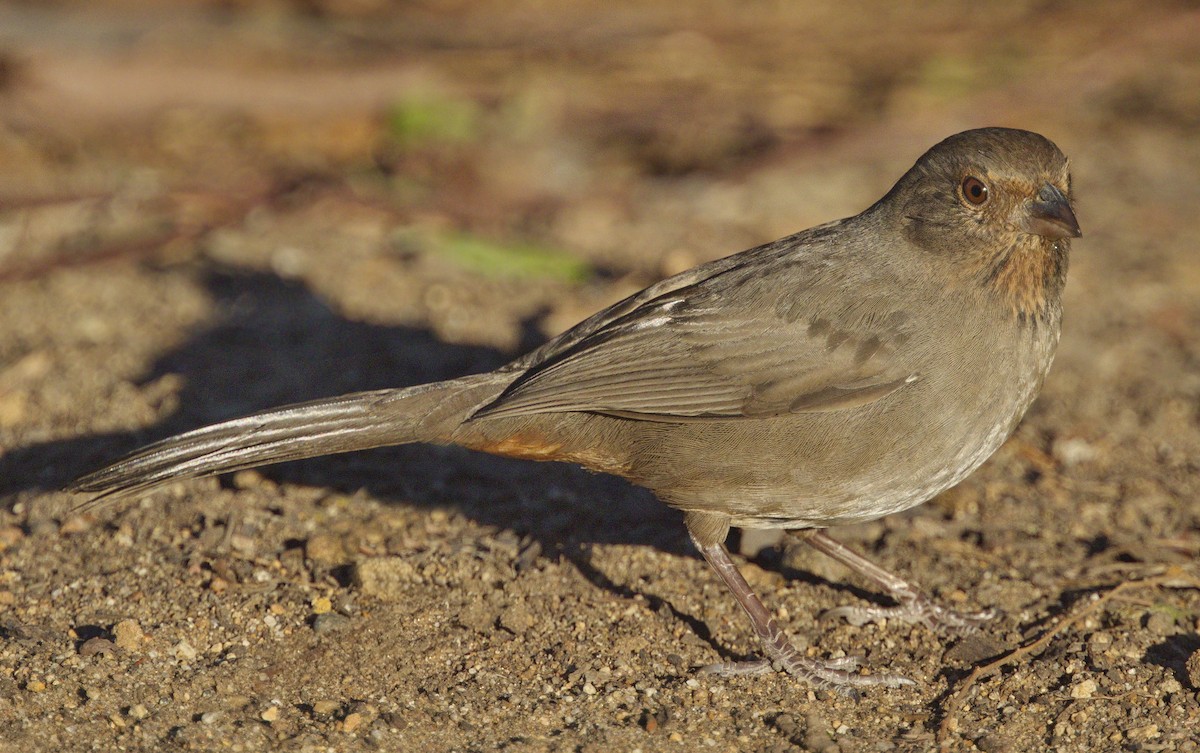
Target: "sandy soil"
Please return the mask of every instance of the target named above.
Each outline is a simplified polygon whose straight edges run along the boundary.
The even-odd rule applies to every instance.
[[[110,1],[0,4],[0,703],[0,750],[909,751],[1194,751],[1200,748],[1200,260],[1200,14],[1193,3],[929,3],[905,12],[855,0],[795,3],[572,3],[352,0]],[[569,467],[508,462],[455,449],[413,446],[309,461],[173,486],[131,503],[77,515],[64,482],[148,440],[255,409],[345,391],[412,384],[495,367],[607,303],[676,270],[863,208],[933,142],[966,126],[1020,125],[1049,135],[1071,156],[1085,237],[1075,244],[1061,352],[1042,396],[1012,440],[975,476],[920,509],[835,534],[954,605],[1003,611],[981,635],[959,640],[913,626],[819,624],[822,608],[885,599],[805,547],[743,547],[745,576],[814,656],[863,655],[871,668],[908,674],[916,687],[868,692],[860,701],[815,692],[783,676],[723,679],[695,674],[695,667],[755,652],[744,616],[689,547],[678,516],[638,489]]]

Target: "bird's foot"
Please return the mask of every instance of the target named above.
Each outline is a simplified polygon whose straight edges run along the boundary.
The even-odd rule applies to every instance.
[[[761,674],[773,670],[785,672],[819,689],[828,689],[853,698],[859,697],[858,688],[877,686],[892,687],[915,684],[911,679],[891,674],[865,675],[857,672],[860,662],[858,658],[848,657],[822,661],[802,656],[770,613],[754,593],[730,558],[728,552],[720,541],[724,534],[722,530],[713,542],[707,543],[697,532],[705,533],[705,528],[698,524],[707,522],[698,516],[689,514],[689,531],[700,552],[721,578],[747,614],[763,648],[764,658],[758,661],[712,665],[701,670],[706,673],[728,676],[733,675]]]
[[[929,628],[965,635],[978,631],[984,624],[997,616],[998,611],[990,609],[972,613],[961,613],[936,604],[923,592],[918,584],[906,580],[885,570],[843,544],[829,537],[823,531],[812,530],[796,533],[797,537],[885,589],[899,604],[894,607],[842,606],[823,612],[821,619],[844,619],[852,625],[860,626],[870,622],[894,620],[910,624],[921,624]]]
[[[851,656],[821,661],[801,656],[790,644],[783,650],[771,644],[766,644],[772,657],[749,661],[721,663],[702,667],[699,672],[724,677],[767,674],[773,671],[781,671],[799,679],[815,688],[831,690],[847,697],[859,698],[858,688],[878,686],[894,687],[916,684],[909,678],[892,674],[864,675],[855,671],[863,664],[860,658]]]
[[[868,606],[842,606],[823,612],[819,618],[823,620],[845,619],[850,625],[861,626],[870,622],[899,621],[908,624],[920,624],[932,629],[964,635],[976,632],[985,624],[996,617],[998,612],[993,609],[963,613],[936,604],[921,592],[896,594],[899,605],[892,607]]]

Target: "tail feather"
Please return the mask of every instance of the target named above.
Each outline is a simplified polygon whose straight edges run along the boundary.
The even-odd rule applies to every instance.
[[[97,494],[80,507],[91,507],[108,500],[134,495],[169,481],[235,471],[272,463],[404,443],[445,441],[476,407],[495,398],[511,379],[493,373],[408,388],[358,393],[286,406],[190,431],[146,446],[112,465],[79,478],[67,490]]]

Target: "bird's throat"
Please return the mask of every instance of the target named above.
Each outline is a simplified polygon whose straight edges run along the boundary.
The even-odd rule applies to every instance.
[[[1052,241],[1034,236],[1024,236],[986,261],[979,272],[982,283],[1019,321],[1036,327],[1058,316],[1068,262],[1069,240]]]

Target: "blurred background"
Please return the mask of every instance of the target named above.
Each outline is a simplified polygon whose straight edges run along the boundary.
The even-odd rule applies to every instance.
[[[139,614],[165,636],[187,624],[193,593],[168,584],[193,576],[211,587],[210,528],[243,542],[233,558],[285,562],[290,550],[309,561],[314,520],[338,538],[337,567],[367,553],[403,554],[414,540],[489,541],[492,533],[523,541],[521,551],[595,545],[597,567],[589,582],[561,581],[559,612],[547,607],[535,624],[595,620],[589,586],[642,591],[648,574],[669,603],[698,616],[685,622],[687,635],[729,608],[713,593],[699,601],[703,570],[690,558],[676,518],[636,490],[571,470],[467,457],[465,453],[420,447],[323,460],[240,477],[167,511],[146,506],[115,514],[105,527],[70,514],[69,500],[54,490],[79,473],[153,437],[288,401],[492,369],[603,306],[675,271],[861,210],[882,195],[924,150],[952,132],[988,124],[1034,129],[1055,141],[1071,157],[1082,238],[1075,243],[1059,360],[1032,414],[1009,445],[977,476],[910,515],[848,531],[847,537],[929,585],[1030,616],[1062,605],[1065,578],[1110,571],[1115,563],[1191,562],[1200,550],[1200,7],[1188,1],[878,3],[862,0],[548,3],[541,0],[11,0],[0,3],[0,498],[5,501],[0,601],[59,638],[82,624],[112,625],[91,611],[110,583],[91,564],[134,567],[113,550],[113,529],[169,562],[159,589],[137,580],[140,607],[121,597],[112,614]],[[19,694],[55,671],[39,649],[0,655],[13,692],[0,693],[0,719],[77,714],[75,734],[104,726],[108,707],[95,716],[62,710],[79,692],[73,679],[41,707]],[[660,721],[649,701],[608,705],[622,714],[591,716],[557,708],[535,732],[579,741],[599,730],[621,744],[650,746]],[[1136,663],[1146,682],[1186,685],[1185,658],[1199,648],[1194,597],[1175,596],[1160,662]],[[754,691],[729,713],[743,721],[710,724],[715,746],[763,736],[820,749],[804,717],[764,725],[747,721],[782,686]],[[1053,715],[1019,694],[1006,741],[1077,740],[1080,749],[1104,748],[1112,727],[1102,715],[1074,722],[1079,738],[1055,738]],[[914,706],[920,719],[842,711],[874,741],[936,721],[939,686]],[[312,702],[289,674],[237,698],[280,696],[286,709]],[[471,730],[445,723],[445,708],[411,722],[419,734],[473,740]],[[120,727],[128,745],[166,739],[173,724],[190,729],[190,703],[142,737]],[[235,492],[285,522],[248,524],[229,511]],[[277,615],[302,627],[310,617],[307,580]],[[408,543],[372,543],[372,529],[421,524],[423,533]],[[461,677],[463,667],[421,666],[422,651],[388,664],[411,665],[413,674]],[[1148,745],[1180,740],[1166,704]],[[409,681],[381,674],[358,695],[386,694]],[[720,645],[745,627],[734,610],[713,631]],[[819,586],[846,579],[811,562],[797,563]],[[698,566],[675,584],[655,556]],[[509,702],[520,735],[538,701]],[[335,735],[323,717],[297,723],[306,734]],[[1000,701],[979,711],[980,729],[996,729]],[[53,725],[26,728],[30,744],[48,745]],[[586,682],[566,659],[554,685]],[[78,578],[75,600],[50,595],[55,584]],[[652,681],[679,690],[676,661]],[[280,664],[304,666],[289,643],[276,648]],[[144,531],[192,531],[182,539],[138,539]],[[986,557],[987,568],[951,564],[944,557]],[[703,640],[683,662],[713,661]],[[163,669],[162,683],[185,683],[183,669]],[[110,696],[111,714],[128,721],[128,705]],[[635,578],[620,563],[651,557]],[[792,618],[813,606],[799,593]]]

